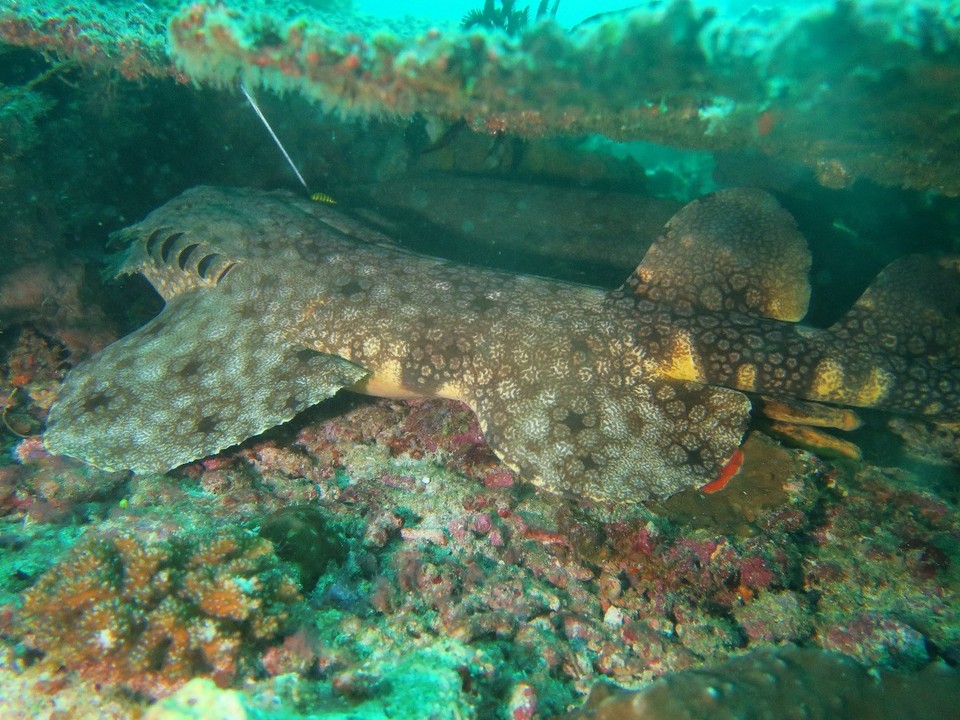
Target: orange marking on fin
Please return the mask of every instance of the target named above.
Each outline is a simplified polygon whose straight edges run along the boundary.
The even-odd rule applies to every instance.
[[[700,488],[700,491],[706,494],[712,494],[722,490],[741,468],[743,461],[743,454],[742,450],[738,448],[733,454],[730,459],[721,471],[720,475],[715,479],[707,483]]]

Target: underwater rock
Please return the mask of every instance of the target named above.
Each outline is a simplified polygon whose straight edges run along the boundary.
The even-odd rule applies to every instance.
[[[939,424],[926,422],[913,418],[892,418],[888,423],[889,429],[903,440],[906,454],[933,463],[947,465],[960,465],[960,425],[947,423]]]
[[[407,230],[411,249],[468,263],[604,286],[617,286],[635,266],[638,259],[655,240],[663,225],[680,207],[680,203],[606,188],[576,188],[492,178],[434,173],[419,173],[397,181],[383,182],[362,189],[365,198]]]
[[[657,681],[640,692],[617,691],[602,685],[596,687],[582,708],[566,716],[571,720],[726,720],[770,720],[781,717],[802,717],[808,720],[900,720],[908,717],[917,720],[940,720],[951,715],[960,703],[960,677],[955,670],[934,666],[915,674],[886,673],[878,680],[866,668],[839,654],[789,646],[767,648],[734,658],[714,667],[680,672]]]
[[[260,522],[259,535],[271,541],[278,556],[299,568],[302,588],[305,592],[309,592],[330,563],[340,563],[345,559],[347,551],[344,539],[317,508],[307,505],[293,505],[281,508],[269,514]]]
[[[152,705],[143,716],[143,720],[194,720],[198,718],[215,718],[219,720],[246,720],[251,717],[251,711],[243,701],[243,696],[235,690],[221,689],[212,681],[206,678],[195,678],[173,693]]]

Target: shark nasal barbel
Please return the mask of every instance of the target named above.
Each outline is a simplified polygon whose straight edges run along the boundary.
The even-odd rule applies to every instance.
[[[101,468],[158,473],[220,451],[268,429],[343,389],[399,398],[447,397],[461,400],[475,412],[490,448],[523,478],[552,492],[602,501],[637,502],[700,486],[718,477],[741,445],[754,393],[956,419],[960,405],[959,259],[908,256],[887,267],[846,315],[829,329],[801,325],[810,295],[808,249],[791,216],[770,195],[755,189],[724,190],[694,201],[677,213],[622,288],[613,291],[462,265],[404,251],[382,234],[334,207],[278,192],[200,187],[187,191],[122,233],[130,244],[122,273],[143,273],[167,303],[159,316],[71,370],[49,415],[44,441],[50,452],[73,456]]]

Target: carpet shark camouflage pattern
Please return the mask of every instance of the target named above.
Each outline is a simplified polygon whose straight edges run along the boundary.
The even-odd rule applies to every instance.
[[[476,414],[489,446],[524,479],[558,494],[626,503],[664,496],[714,480],[736,454],[747,427],[752,393],[890,410],[956,420],[960,406],[960,259],[909,256],[889,265],[843,318],[827,330],[798,324],[808,307],[810,254],[792,218],[770,195],[756,189],[724,190],[697,200],[675,214],[624,286],[614,291],[491,270],[409,253],[350,215],[287,193],[200,187],[187,191],[121,234],[131,243],[121,273],[143,273],[167,303],[159,316],[71,370],[49,415],[44,444],[53,453],[74,456],[102,469],[161,472],[218,452],[279,424],[344,388],[373,395],[404,398],[445,397],[464,401]]]

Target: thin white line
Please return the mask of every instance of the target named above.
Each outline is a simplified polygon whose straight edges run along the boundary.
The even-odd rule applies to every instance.
[[[268,131],[270,135],[300,182],[309,194],[310,189],[276,134],[266,118],[255,100],[242,82],[238,85],[248,101]]]

